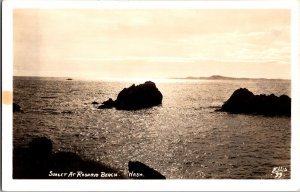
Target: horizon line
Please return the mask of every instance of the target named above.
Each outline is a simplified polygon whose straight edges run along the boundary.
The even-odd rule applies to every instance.
[[[13,75],[13,77],[36,77],[55,78],[70,78],[74,79],[75,78],[82,79],[109,80],[123,80],[121,79],[128,80],[132,80],[136,79],[138,80],[147,79],[151,79],[170,80],[177,80],[175,79],[182,80],[234,80],[234,79],[238,80],[247,79],[252,80],[250,79],[256,80],[260,80],[258,79],[265,80],[287,80],[291,81],[293,79],[291,78],[279,78],[273,77],[275,78],[259,77],[236,77],[219,75],[203,76],[195,76],[175,77],[107,77],[99,78],[92,76],[94,77],[85,76],[87,77],[81,76],[53,76],[35,75]]]

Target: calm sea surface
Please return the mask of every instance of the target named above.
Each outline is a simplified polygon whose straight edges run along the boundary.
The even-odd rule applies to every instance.
[[[13,142],[15,147],[25,147],[33,137],[45,136],[52,139],[55,151],[69,151],[76,152],[84,158],[102,162],[120,170],[126,174],[128,161],[140,161],[157,170],[170,179],[232,178],[241,179],[248,178],[259,179],[275,178],[272,174],[273,168],[281,166],[288,169],[283,178],[290,178],[290,161],[291,119],[286,117],[271,117],[229,114],[215,111],[219,107],[230,97],[234,90],[244,87],[256,94],[273,94],[278,95],[285,94],[290,96],[290,81],[274,80],[206,80],[163,82],[155,82],[164,97],[162,106],[136,111],[120,111],[113,109],[96,109],[97,105],[90,104],[94,101],[102,102],[110,98],[116,99],[118,93],[124,88],[130,86],[132,82],[116,82],[81,80],[68,81],[62,78],[14,77],[14,102],[18,103],[24,109],[24,113],[13,113]]]

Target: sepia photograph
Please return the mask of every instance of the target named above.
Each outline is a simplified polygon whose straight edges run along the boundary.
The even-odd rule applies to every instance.
[[[11,104],[12,112],[12,145],[11,154],[12,162],[11,179],[19,181],[38,180],[113,180],[173,180],[214,181],[218,180],[277,181],[291,181],[292,169],[292,96],[292,9],[284,6],[265,8],[205,7],[169,8],[163,5],[162,7],[101,7],[69,8],[64,6],[56,8],[18,7],[12,9],[12,62],[11,66],[12,98]]]

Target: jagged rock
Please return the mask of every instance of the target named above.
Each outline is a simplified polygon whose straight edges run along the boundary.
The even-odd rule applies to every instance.
[[[101,106],[98,107],[98,109],[112,108],[115,107],[115,103],[110,97],[108,100],[103,102]]]
[[[138,179],[165,179],[167,178],[160,173],[152,168],[138,161],[129,161],[128,166],[129,175],[128,173],[129,178]]]
[[[240,88],[235,91],[228,100],[224,103],[219,111],[223,111],[231,113],[240,114],[238,113],[245,114],[255,114],[269,116],[291,116],[291,98],[286,95],[282,95],[278,97],[273,94],[269,95],[262,94],[260,95],[255,95],[246,88]]]
[[[162,102],[163,97],[160,91],[159,91],[154,83],[150,81],[148,81],[143,84],[142,84],[135,86],[135,84],[134,84],[128,88],[124,88],[118,95],[116,100],[114,101],[111,99],[108,100],[102,103],[104,104],[98,107],[101,109],[106,108],[110,108],[114,107],[119,110],[135,110],[152,107],[155,106],[160,105]]]
[[[13,103],[13,112],[18,112],[22,111],[22,110],[21,106],[15,103]]]

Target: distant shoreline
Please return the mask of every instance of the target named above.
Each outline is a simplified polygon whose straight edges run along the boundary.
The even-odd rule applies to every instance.
[[[291,79],[273,78],[257,78],[239,77],[230,77],[218,75],[211,75],[213,76],[205,77],[196,77],[192,76],[184,77],[172,77],[160,78],[158,79],[175,80],[268,80],[287,81],[291,81]],[[31,78],[59,78],[67,80],[72,80],[77,77],[71,77],[53,76],[30,76],[16,75],[12,77]],[[101,79],[101,78],[97,79],[94,80],[108,80],[105,78]],[[84,79],[86,78],[78,77],[77,78],[78,79]],[[117,78],[121,80],[123,78]],[[125,78],[123,79],[127,79],[129,78]],[[151,79],[150,77],[149,79]],[[92,78],[91,80],[93,80]],[[134,78],[133,79],[134,81]]]
[[[290,81],[291,79],[272,78],[254,78],[238,77],[230,77],[218,75],[211,75],[213,76],[205,77],[195,77],[191,76],[187,77],[176,77],[170,78],[168,79],[172,79],[189,80],[279,80]]]

